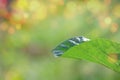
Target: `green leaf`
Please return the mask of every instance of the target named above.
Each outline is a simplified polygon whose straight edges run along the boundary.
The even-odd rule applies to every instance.
[[[71,47],[67,50],[61,55],[59,56],[73,58],[77,59],[81,59],[90,61],[101,64],[115,71],[120,72],[120,43],[113,42],[109,40],[103,39],[94,39],[96,40],[86,41],[85,42],[78,44],[80,45],[76,45]]]

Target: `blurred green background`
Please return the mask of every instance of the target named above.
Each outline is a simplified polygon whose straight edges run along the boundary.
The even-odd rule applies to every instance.
[[[72,37],[77,36],[84,36],[88,38],[94,39],[95,38],[105,38],[109,39],[113,41],[120,42],[120,1],[118,0],[0,0],[0,80],[120,80],[120,74],[108,69],[105,67],[101,65],[86,61],[64,58],[55,58],[51,52],[52,49],[56,47],[60,42]]]

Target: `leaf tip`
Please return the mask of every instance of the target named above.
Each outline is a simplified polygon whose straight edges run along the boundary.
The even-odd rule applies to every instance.
[[[74,37],[67,40],[58,45],[55,49],[52,50],[52,54],[53,53],[55,57],[59,57],[60,56],[66,51],[70,48],[72,47],[80,44],[87,41],[89,41],[91,40],[82,36],[78,37]]]

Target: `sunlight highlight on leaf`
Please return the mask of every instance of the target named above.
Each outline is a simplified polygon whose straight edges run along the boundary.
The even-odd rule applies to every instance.
[[[116,54],[109,54],[108,57],[108,61],[112,63],[116,63],[118,60],[118,55]]]

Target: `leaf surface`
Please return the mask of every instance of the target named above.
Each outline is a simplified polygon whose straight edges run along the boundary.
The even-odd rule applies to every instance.
[[[113,42],[109,40],[103,39],[94,39],[96,40],[92,40],[85,42],[81,43],[78,45],[71,47],[62,54],[61,56],[64,57],[79,59],[85,60],[101,64],[115,71],[120,72],[120,43]]]

